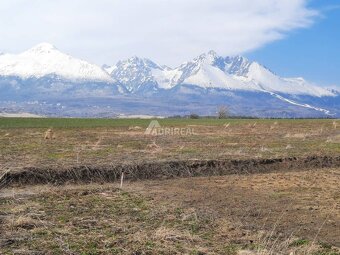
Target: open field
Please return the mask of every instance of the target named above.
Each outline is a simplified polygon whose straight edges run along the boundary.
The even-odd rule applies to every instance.
[[[151,120],[31,119],[0,119],[0,254],[208,254],[224,254],[229,255],[244,254],[289,254],[340,255],[340,128],[335,120],[281,120],[229,119],[225,120],[203,119],[196,120],[180,119],[163,119],[158,121],[163,128],[176,128],[193,131],[189,134],[146,135],[145,130]],[[53,129],[54,139],[44,140],[44,134],[49,127]],[[118,188],[122,171],[126,174],[123,189]],[[6,178],[15,180],[11,184]]]
[[[246,254],[289,254],[294,251],[298,254],[329,255],[340,254],[334,246],[340,246],[340,210],[339,169],[316,169],[300,172],[274,173],[203,178],[192,178],[158,181],[126,182],[122,190],[118,190],[118,184],[88,185],[55,187],[51,186],[38,186],[4,190],[0,205],[1,233],[0,249],[3,254],[228,254],[235,254],[239,251],[246,250],[255,252]]]
[[[33,166],[58,166],[65,167],[79,165],[126,164],[155,161],[206,159],[243,159],[266,158],[301,157],[316,155],[322,155],[333,156],[340,155],[340,127],[335,128],[333,124],[334,120],[240,120],[236,119],[226,120],[202,119],[197,120],[177,119],[169,119],[159,120],[161,127],[189,129],[194,135],[163,135],[159,136],[145,135],[145,129],[149,124],[151,120],[130,120],[50,119],[0,119],[0,165],[2,170]],[[44,140],[44,134],[48,128],[53,128],[55,139],[51,140]]]

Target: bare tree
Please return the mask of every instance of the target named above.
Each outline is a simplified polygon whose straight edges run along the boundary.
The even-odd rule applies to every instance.
[[[225,106],[220,106],[218,109],[218,119],[224,119],[228,118],[229,114],[229,111],[227,107]]]

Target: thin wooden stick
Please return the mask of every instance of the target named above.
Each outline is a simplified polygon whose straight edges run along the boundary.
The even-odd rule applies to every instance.
[[[124,176],[124,172],[122,172],[121,177],[120,189],[124,188],[123,187]]]

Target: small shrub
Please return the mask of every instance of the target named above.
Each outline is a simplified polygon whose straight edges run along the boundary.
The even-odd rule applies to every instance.
[[[238,254],[238,250],[239,250],[238,246],[233,244],[228,244],[230,245],[225,246],[223,250],[224,253],[222,254],[229,255],[236,255]]]
[[[189,118],[192,119],[199,119],[200,118],[198,114],[197,114],[191,113],[193,114],[190,114]]]
[[[309,244],[309,240],[303,239],[299,239],[294,241],[290,244],[290,247],[296,247],[303,246]]]

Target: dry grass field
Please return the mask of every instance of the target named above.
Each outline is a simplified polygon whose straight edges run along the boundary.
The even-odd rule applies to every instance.
[[[43,120],[16,121],[4,119],[0,119],[0,162],[1,170],[20,168],[30,166],[61,166],[114,164],[147,162],[154,161],[205,159],[240,159],[298,157],[303,157],[313,155],[340,155],[340,127],[334,128],[333,120],[240,120],[236,119],[226,120],[205,119],[197,120],[176,119],[160,120],[161,127],[190,129],[193,135],[145,135],[145,131],[151,120],[103,120],[94,122],[91,127],[91,120],[82,121],[69,119],[63,124],[63,119],[58,119],[53,122],[49,119]],[[50,127],[53,131],[54,139],[45,141],[44,134]]]
[[[258,172],[215,176],[158,178],[138,180],[125,180],[121,189],[119,182],[67,183],[63,185],[47,184],[27,185],[20,183],[0,187],[0,254],[188,254],[224,254],[228,255],[247,254],[289,254],[340,255],[340,167],[335,159],[334,164],[326,168],[300,164],[286,169],[284,160],[281,169],[266,167],[266,172]],[[183,120],[159,120],[162,127],[190,129],[194,133],[190,135],[146,135],[145,130],[150,120],[32,120],[0,119],[0,179],[8,172],[16,172],[29,167],[44,169],[52,168],[56,171],[78,166],[87,166],[92,169],[99,168],[104,165],[138,165],[148,162],[163,162],[215,160],[243,160],[280,159],[292,157],[302,159],[312,156],[336,158],[340,157],[340,130],[333,120]],[[48,128],[53,130],[53,139],[43,139]],[[252,161],[256,168],[259,161]]]

